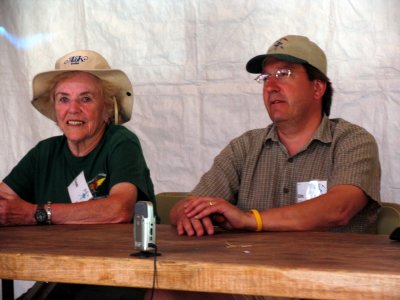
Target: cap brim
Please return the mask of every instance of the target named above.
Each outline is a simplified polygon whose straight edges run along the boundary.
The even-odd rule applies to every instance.
[[[254,57],[248,61],[246,65],[246,69],[249,73],[260,74],[263,72],[264,62],[266,59],[271,58],[275,58],[279,60],[287,61],[288,62],[302,64],[307,63],[306,61],[289,55],[283,54],[262,54],[264,55],[259,55]]]

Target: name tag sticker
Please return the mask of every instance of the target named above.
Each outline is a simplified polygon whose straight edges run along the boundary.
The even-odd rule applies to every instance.
[[[93,198],[93,196],[86,181],[83,171],[71,182],[72,183],[68,186],[68,190],[71,201],[73,203],[81,202],[89,200]]]
[[[300,202],[308,200],[317,197],[326,193],[327,191],[327,181],[321,180],[323,181],[317,180],[311,180],[313,181],[305,182],[298,182],[297,185],[297,202]]]

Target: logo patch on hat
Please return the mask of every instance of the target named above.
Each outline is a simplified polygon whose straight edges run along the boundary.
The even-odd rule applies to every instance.
[[[281,45],[285,44],[283,43],[288,41],[288,39],[284,38],[282,38],[278,40],[273,44],[273,47],[275,47],[275,51],[278,47],[282,49],[283,49],[283,46]]]
[[[85,62],[88,58],[88,56],[72,56],[68,58],[64,63],[65,64],[77,65],[78,64],[82,62]]]

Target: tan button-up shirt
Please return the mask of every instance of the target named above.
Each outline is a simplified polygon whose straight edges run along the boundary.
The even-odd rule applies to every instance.
[[[294,204],[297,200],[297,183],[302,182],[308,182],[312,180],[327,181],[328,192],[333,186],[345,184],[357,186],[363,190],[370,200],[368,205],[350,221],[348,225],[333,230],[338,231],[361,232],[374,232],[376,228],[376,222],[380,199],[380,167],[377,144],[373,136],[361,127],[341,119],[329,119],[325,116],[316,132],[308,143],[294,155],[290,157],[284,145],[279,141],[275,127],[272,123],[267,128],[251,130],[230,142],[215,159],[212,168],[203,175],[200,181],[191,194],[223,198],[235,204],[242,210],[248,210],[254,208],[260,210]]]

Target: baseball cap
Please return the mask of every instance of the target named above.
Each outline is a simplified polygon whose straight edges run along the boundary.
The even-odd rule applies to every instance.
[[[246,66],[246,70],[250,73],[262,73],[265,59],[271,57],[288,62],[301,64],[308,63],[320,71],[327,77],[327,62],[326,57],[322,49],[316,44],[304,36],[294,35],[287,35],[274,42],[268,49],[266,54],[256,56],[249,60]]]
[[[129,121],[132,114],[133,100],[133,87],[128,77],[123,71],[111,68],[105,58],[97,52],[90,50],[77,50],[64,55],[56,61],[55,70],[46,71],[38,74],[33,78],[32,89],[33,87],[33,99],[31,102],[36,109],[51,120],[56,121],[54,105],[49,96],[49,90],[55,77],[62,73],[73,71],[83,71],[91,74],[114,85],[118,91],[115,96],[119,117],[115,122],[119,125]]]

